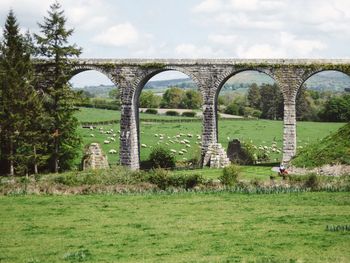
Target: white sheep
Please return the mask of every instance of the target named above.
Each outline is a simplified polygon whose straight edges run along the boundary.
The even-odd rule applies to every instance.
[[[95,137],[95,135],[94,134],[90,134],[90,137]]]
[[[183,140],[183,141],[188,144],[190,143],[190,141],[186,139]]]
[[[180,154],[178,155],[183,155],[183,152],[181,151],[177,152]]]
[[[160,136],[158,134],[154,134],[155,138],[156,137]]]
[[[191,148],[191,145],[190,144],[186,144],[186,147]]]
[[[116,141],[115,138],[114,139],[113,137],[109,139],[114,142]]]
[[[194,136],[191,134],[187,134],[188,137],[191,138]]]
[[[169,150],[173,153],[176,153],[177,151],[173,149]]]
[[[187,153],[187,150],[185,149],[181,149],[182,152]]]
[[[147,148],[147,145],[145,144],[141,144],[142,149],[143,148]]]
[[[90,126],[89,129],[92,130],[95,128],[92,126]]]
[[[108,140],[104,140],[104,144],[110,144],[110,141]]]
[[[116,154],[118,152],[114,149],[112,149],[108,151],[110,152],[108,153],[112,154]]]

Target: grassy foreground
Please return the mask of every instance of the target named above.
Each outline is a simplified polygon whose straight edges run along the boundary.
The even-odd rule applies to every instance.
[[[168,195],[146,195],[46,196],[0,197],[0,262],[135,262],[239,262],[243,261],[264,262],[350,262],[350,235],[348,231],[326,231],[326,225],[344,225],[349,223],[350,209],[350,196],[346,193],[332,193],[318,192],[314,193],[267,195],[249,195],[226,193],[197,194],[191,193]]]

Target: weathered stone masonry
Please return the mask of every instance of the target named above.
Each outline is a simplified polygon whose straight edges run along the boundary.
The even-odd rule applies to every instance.
[[[169,70],[177,70],[189,76],[196,84],[203,97],[202,156],[204,157],[209,145],[218,142],[217,105],[217,100],[219,92],[226,81],[235,74],[248,70],[254,70],[265,73],[273,78],[283,93],[284,101],[283,159],[283,163],[288,163],[296,152],[296,122],[295,101],[298,90],[307,79],[314,74],[326,70],[336,70],[350,75],[350,60],[306,60],[302,59],[280,60],[216,59],[209,60],[205,59],[192,60],[186,59],[80,59],[73,60],[74,66],[71,76],[87,70],[96,70],[106,75],[121,91],[121,114],[120,161],[122,165],[128,166],[133,169],[138,169],[140,161],[139,121],[138,110],[139,96],[143,87],[150,78],[161,72]],[[50,67],[49,62],[39,61],[35,63],[38,73]]]

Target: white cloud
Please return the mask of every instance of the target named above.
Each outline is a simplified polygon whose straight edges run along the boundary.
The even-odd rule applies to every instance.
[[[193,8],[193,11],[199,13],[205,12],[203,13],[209,13],[217,11],[221,9],[222,8],[222,4],[221,0],[205,0],[198,5]]]
[[[210,58],[221,57],[222,55],[222,51],[220,50],[215,51],[209,46],[202,46],[200,47],[193,44],[185,43],[176,46],[175,51],[178,57],[187,58]]]
[[[295,57],[302,58],[310,58],[315,56],[313,52],[325,49],[327,46],[322,42],[317,40],[301,39],[290,33],[286,32],[281,32],[276,42],[272,44],[266,43],[261,43],[250,45],[248,44],[244,45],[240,45],[237,49],[237,53],[238,57],[243,58],[291,58]]]
[[[210,34],[208,37],[209,41],[216,44],[225,45],[234,45],[237,41],[238,38],[237,35],[221,34]]]
[[[300,56],[305,57],[311,54],[313,51],[318,50],[322,50],[326,48],[327,46],[323,43],[320,41],[316,40],[302,39],[298,39],[295,35],[285,32],[281,32],[280,38],[281,42],[281,46],[285,48],[295,52]]]
[[[95,43],[110,46],[114,46],[118,47],[122,46],[126,46],[137,43],[138,40],[140,35],[137,29],[130,23],[124,23],[122,24],[114,25],[93,38],[92,41]]]
[[[257,44],[247,47],[239,46],[237,50],[237,54],[239,58],[250,58],[254,59],[265,58],[282,58],[286,57],[286,53],[281,49],[271,46],[273,45],[267,44]]]

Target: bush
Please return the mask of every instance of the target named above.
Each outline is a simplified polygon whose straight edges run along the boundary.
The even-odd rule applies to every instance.
[[[173,175],[165,169],[157,168],[158,169],[154,169],[149,172],[148,181],[150,183],[157,185],[157,187],[163,190],[165,190],[170,187],[182,188],[187,189],[191,189],[201,184],[205,183],[205,181],[201,174],[181,175]]]
[[[305,183],[304,184],[305,187],[310,188],[314,190],[319,188],[320,182],[320,181],[316,174],[310,174],[306,179]]]
[[[182,116],[187,117],[195,117],[197,113],[193,111],[189,112],[184,112],[183,111]]]
[[[223,172],[219,179],[222,183],[223,184],[228,186],[232,186],[236,184],[238,180],[238,178],[240,174],[240,167],[236,165],[231,164],[223,169]]]
[[[153,109],[149,108],[150,109],[146,109],[145,112],[145,113],[150,114],[158,114],[158,110],[157,109]]]
[[[165,190],[169,185],[170,180],[169,179],[169,172],[166,170],[159,168],[152,170],[149,173],[148,181],[153,184],[157,185],[160,189]]]
[[[167,111],[164,113],[168,116],[179,116],[179,113],[176,111]]]
[[[174,168],[175,166],[175,158],[167,149],[160,147],[155,147],[150,154],[149,158],[150,164],[152,168]]]

